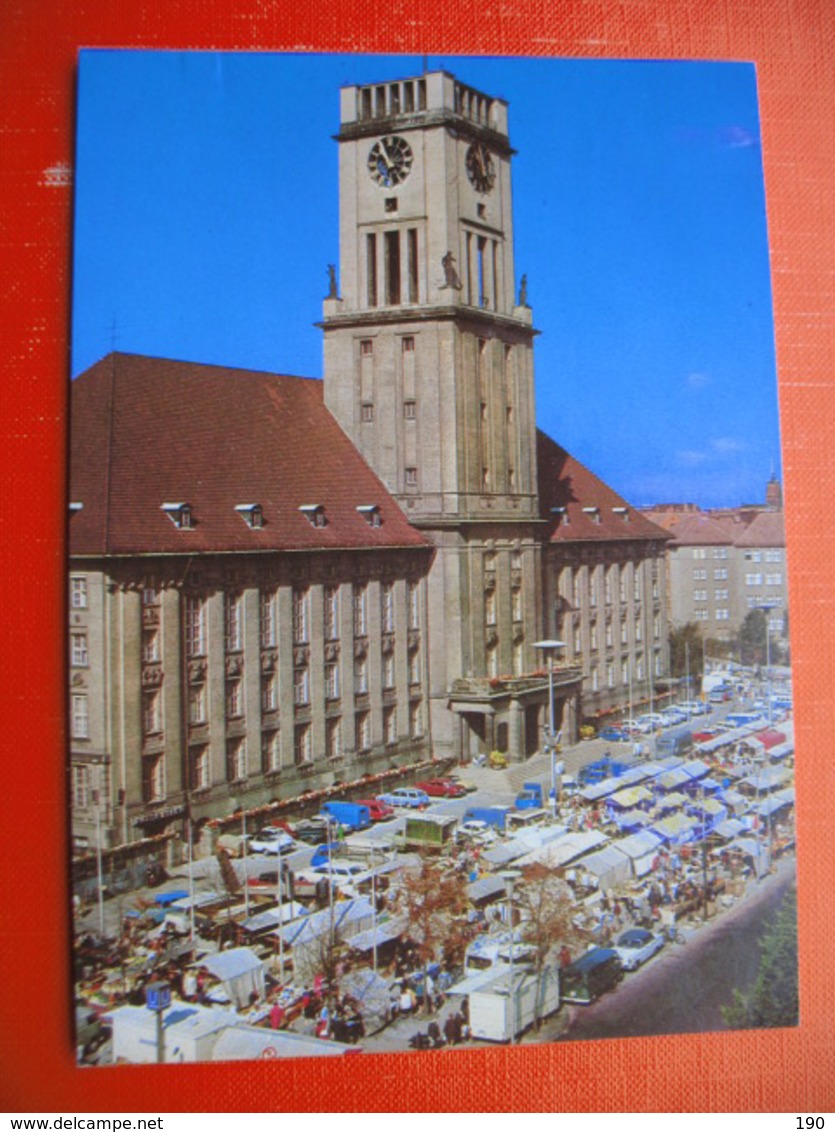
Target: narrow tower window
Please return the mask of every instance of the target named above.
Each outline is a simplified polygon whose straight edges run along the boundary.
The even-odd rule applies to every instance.
[[[407,232],[407,251],[409,302],[414,303],[418,301],[418,252],[417,229],[411,227]]]
[[[367,298],[368,306],[375,307],[378,301],[377,286],[376,238],[376,234],[372,233],[367,235],[366,241],[367,259]]]
[[[385,279],[386,305],[397,305],[401,302],[400,281],[400,231],[389,231],[384,234],[385,246]]]

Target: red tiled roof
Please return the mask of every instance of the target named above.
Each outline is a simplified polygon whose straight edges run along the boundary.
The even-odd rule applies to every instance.
[[[324,406],[322,381],[316,380],[114,353],[77,378],[71,388],[70,502],[84,504],[70,519],[70,554],[80,555],[395,547],[426,547],[428,541],[408,523],[402,511]],[[190,504],[195,528],[180,531],[161,507],[173,502]],[[235,507],[244,504],[261,505],[264,528],[252,530]],[[327,525],[315,528],[298,507],[323,504]],[[373,528],[356,507],[378,505],[382,524]]]
[[[537,432],[538,479],[541,517],[554,524],[548,538],[553,542],[630,540],[641,539],[667,540],[670,535],[633,507],[542,431]],[[553,508],[565,508],[564,515],[554,514]]]
[[[754,518],[736,540],[736,545],[742,547],[782,547],[786,545],[784,521],[783,513],[763,511]]]
[[[684,546],[731,545],[734,541],[734,535],[726,521],[714,519],[703,513],[684,515],[673,529],[674,539],[669,545],[673,548]]]

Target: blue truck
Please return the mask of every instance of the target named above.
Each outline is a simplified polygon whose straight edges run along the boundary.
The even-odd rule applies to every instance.
[[[345,829],[351,831],[363,830],[369,828],[372,824],[369,807],[363,804],[344,801],[328,801],[321,806],[321,813],[335,819]]]
[[[628,768],[627,764],[612,760],[609,756],[604,757],[582,767],[579,772],[578,779],[580,786],[586,786],[595,785],[611,777],[620,777]]]
[[[532,809],[539,809],[543,808],[543,789],[540,783],[536,782],[524,782],[522,789],[515,799],[515,808],[519,810]]]
[[[472,807],[467,809],[463,819],[464,823],[471,821],[483,821],[489,826],[501,832],[505,831],[508,814],[512,812],[513,806]]]

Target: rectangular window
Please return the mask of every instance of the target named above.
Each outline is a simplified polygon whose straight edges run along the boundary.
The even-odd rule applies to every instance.
[[[409,684],[414,685],[419,684],[421,679],[420,666],[420,655],[419,650],[415,649],[410,651],[408,656],[409,676]]]
[[[397,730],[396,709],[392,706],[384,708],[383,715],[384,740],[387,745],[394,745],[397,741]]]
[[[713,549],[713,559],[727,559],[728,555],[728,549],[725,547],[717,547]]]
[[[360,657],[355,660],[355,693],[358,695],[363,695],[368,693],[368,668],[366,658]]]
[[[485,612],[485,624],[488,626],[495,626],[497,622],[495,592],[492,590],[485,592],[484,608]]]
[[[143,767],[143,796],[146,803],[153,803],[163,801],[166,796],[166,767],[164,755],[161,754],[155,757],[144,760]]]
[[[243,698],[242,681],[238,679],[228,680],[226,686],[226,709],[227,719],[240,718],[243,714]]]
[[[364,423],[371,423],[374,419],[374,408],[373,403],[366,402],[361,405],[361,421]]]
[[[324,589],[324,619],[325,639],[329,641],[339,640],[339,586],[331,586]]]
[[[262,712],[267,713],[276,711],[278,706],[277,685],[277,681],[275,673],[270,673],[263,678],[262,685]]]
[[[404,403],[404,418],[408,420],[416,420],[416,402],[413,400],[406,400]]]
[[[162,703],[159,691],[143,692],[143,731],[145,735],[156,735],[162,732]]]
[[[150,630],[144,630],[142,636],[142,658],[145,663],[153,663],[158,662],[160,658],[159,641],[159,632],[155,629]]]
[[[624,619],[621,623],[621,643],[625,645],[628,643],[628,624]]]
[[[707,580],[707,570],[703,569],[693,569],[693,579],[696,581]]]
[[[409,294],[408,301],[415,304],[418,300],[418,236],[417,229],[411,227],[407,232],[407,265]]]
[[[412,353],[415,349],[415,337],[410,335],[402,337],[402,353]]]
[[[511,593],[512,619],[515,622],[521,622],[523,618],[523,611],[522,592],[520,588],[512,588]]]
[[[71,608],[76,609],[82,609],[87,608],[87,580],[86,576],[74,576],[71,578],[70,601]]]
[[[773,563],[782,561],[782,552],[779,550],[765,550],[765,561]]]
[[[325,664],[325,682],[326,698],[329,700],[338,700],[340,696],[339,664],[336,662],[330,662]]]
[[[410,630],[416,630],[420,628],[420,600],[419,583],[410,580],[407,585],[408,615],[408,626]]]
[[[87,633],[73,633],[71,636],[71,664],[75,667],[87,667],[89,663],[88,644]]]
[[[210,769],[209,750],[207,746],[202,746],[191,750],[191,768],[192,790],[199,790],[209,789],[210,784]]]
[[[233,652],[240,651],[242,647],[242,600],[240,594],[225,594],[225,648],[227,652]]]
[[[276,625],[276,594],[274,590],[266,591],[262,590],[260,596],[260,640],[262,648],[275,647],[277,642]]]
[[[727,568],[718,568],[714,570],[714,580],[727,580],[728,576],[728,572]]]
[[[357,637],[363,637],[368,634],[367,607],[367,587],[364,585],[355,585],[353,595],[354,603],[354,635]]]
[[[405,483],[406,487],[415,488],[418,486],[417,473],[417,467],[406,467],[405,472]]]
[[[281,769],[280,731],[276,729],[262,732],[262,770],[265,774],[277,772]]]
[[[729,610],[726,608],[722,609],[717,609],[715,612],[715,619],[718,621],[722,621],[729,620]]]
[[[395,682],[395,666],[393,653],[384,654],[383,661],[383,688],[387,690],[394,688]]]
[[[202,598],[194,596],[187,596],[185,600],[185,618],[186,656],[191,657],[205,656],[206,651],[205,615],[206,603]]]
[[[371,727],[370,714],[367,712],[362,712],[357,714],[355,722],[356,740],[356,748],[358,752],[364,752],[369,750],[371,746]]]
[[[159,602],[159,595],[154,585],[149,584],[144,587],[142,593],[142,603],[146,606],[156,606]]]
[[[374,347],[373,339],[365,339],[360,341],[360,352],[362,357],[370,357],[373,355]]]
[[[714,592],[714,601],[721,601],[728,600],[728,595],[729,591],[726,589],[716,589]]]
[[[300,766],[312,763],[312,734],[310,724],[305,723],[297,725],[294,729],[294,760],[296,765]]]
[[[400,234],[398,230],[384,232],[385,301],[387,305],[399,305],[401,301],[400,276]]]
[[[309,589],[293,589],[293,638],[295,644],[309,643]]]
[[[782,574],[780,573],[765,574],[765,584],[771,586],[777,586],[782,585]]]
[[[73,806],[77,809],[86,809],[90,804],[90,789],[89,768],[84,765],[77,765],[72,767],[72,776]]]
[[[485,237],[478,236],[477,239],[477,269],[478,291],[478,305],[481,307],[488,307],[490,300],[487,290],[487,283],[485,259],[485,252],[487,245],[487,241]]]
[[[335,759],[340,757],[342,753],[342,739],[341,718],[332,718],[326,720],[326,729],[325,733],[326,749],[326,755],[328,759]]]
[[[231,782],[244,781],[247,777],[247,757],[246,742],[244,738],[228,742],[227,747],[227,779]]]
[[[189,714],[189,723],[194,726],[205,724],[207,720],[206,700],[207,702],[206,687],[204,684],[190,685],[188,692]]]
[[[382,632],[387,633],[394,632],[394,588],[392,583],[384,583],[381,587],[381,616]]]
[[[412,738],[421,738],[423,733],[422,720],[422,706],[420,701],[410,703],[410,734]]]
[[[367,260],[366,264],[367,280],[367,306],[376,307],[378,303],[377,262],[376,234],[372,233],[366,236],[366,254]]]
[[[71,699],[71,718],[72,738],[77,739],[89,739],[88,699],[86,694],[74,693]]]
[[[294,669],[294,704],[297,706],[305,706],[309,704],[310,700],[309,677],[309,669],[305,666]]]

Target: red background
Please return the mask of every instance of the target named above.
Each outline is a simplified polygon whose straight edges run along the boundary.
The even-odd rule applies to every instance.
[[[835,1107],[833,871],[833,691],[835,600],[830,512],[835,476],[835,302],[835,144],[835,6],[828,0],[454,0],[326,0],[311,4],[170,0],[163,6],[120,5],[108,0],[7,0],[0,17],[0,234],[3,244],[2,295],[2,574],[6,599],[0,657],[4,703],[0,950],[0,1108],[15,1111],[413,1110],[654,1111],[832,1111]],[[44,170],[72,158],[75,60],[79,46],[543,55],[754,60],[758,68],[780,382],[797,714],[801,921],[801,1024],[798,1030],[672,1037],[465,1052],[436,1057],[408,1054],[300,1062],[89,1070],[75,1069],[69,1026],[63,694],[65,413],[67,388],[71,192],[44,184]]]

